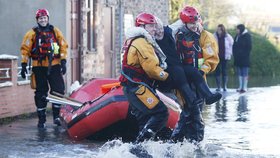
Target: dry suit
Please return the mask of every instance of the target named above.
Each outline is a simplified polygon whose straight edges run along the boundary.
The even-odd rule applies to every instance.
[[[207,103],[211,104],[222,96],[213,96],[204,80],[202,75],[195,66],[194,63],[195,62],[194,57],[199,60],[204,62],[202,53],[197,53],[195,57],[192,53],[186,53],[184,54],[179,51],[181,48],[179,44],[184,44],[184,50],[192,50],[193,46],[193,42],[187,43],[179,43],[178,41],[176,44],[172,35],[172,30],[168,26],[164,28],[164,36],[162,40],[156,40],[160,47],[167,57],[167,63],[168,67],[166,71],[169,73],[174,82],[171,83],[163,82],[160,87],[167,87],[171,89],[178,89],[180,92],[185,102],[182,113],[180,115],[180,119],[171,137],[174,141],[181,140],[184,138],[191,140],[200,141],[204,138],[204,124],[201,115],[201,111],[198,107],[202,107],[203,103],[202,101],[190,87],[190,83],[194,83],[196,87],[200,90],[207,99]],[[185,46],[189,46],[191,48],[185,48]],[[187,57],[192,57],[192,59],[187,59]],[[179,34],[181,32],[177,33],[177,39]],[[176,51],[176,45],[179,48]],[[186,62],[190,62],[187,65]]]
[[[180,28],[176,35],[176,48],[182,62],[188,80],[195,85],[194,87],[197,91],[197,96],[205,99],[207,104],[211,104],[219,100],[222,97],[220,93],[212,94],[207,85],[205,81],[204,82],[200,76],[201,75],[205,76],[208,73],[214,71],[219,61],[217,44],[212,34],[204,30],[199,34],[191,31],[185,27]],[[204,125],[203,120],[201,116],[202,104],[198,103],[200,104],[200,109],[190,110],[188,106],[185,106],[183,112],[180,116],[180,120],[177,125],[177,127],[174,131],[172,136],[175,140],[182,139],[182,134],[186,133],[185,134],[185,138],[196,141],[201,141],[204,136]],[[194,122],[193,124],[190,122]]]
[[[64,94],[65,88],[64,82],[62,74],[66,73],[66,66],[67,48],[68,46],[60,30],[59,29],[48,24],[46,27],[42,27],[39,25],[33,28],[26,33],[23,39],[21,46],[22,64],[22,68],[25,69],[28,62],[32,62],[32,72],[35,76],[36,85],[35,96],[34,98],[37,109],[38,119],[39,117],[38,128],[45,128],[46,116],[46,110],[47,102],[43,101],[42,98],[47,96],[50,88],[50,93],[55,92],[62,94]],[[60,104],[52,104],[53,118],[55,124],[60,125],[59,118]]]
[[[125,43],[123,49],[124,52],[122,64],[122,74],[120,77],[121,84],[123,85],[123,89],[124,93],[127,97],[129,102],[132,109],[132,113],[136,118],[138,122],[139,128],[139,133],[137,137],[136,142],[140,142],[145,140],[154,138],[158,131],[159,131],[166,125],[168,118],[168,110],[164,103],[160,100],[155,91],[155,80],[159,80],[163,81],[168,79],[168,73],[163,70],[160,66],[160,62],[151,43],[148,42],[145,37],[141,36],[139,37],[133,37],[128,39]]]

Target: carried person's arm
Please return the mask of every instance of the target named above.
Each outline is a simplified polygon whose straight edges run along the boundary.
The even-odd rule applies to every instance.
[[[183,22],[179,19],[180,20],[178,20],[173,23],[167,26],[172,30],[172,36],[175,40],[175,35],[178,33],[179,29],[185,26]]]

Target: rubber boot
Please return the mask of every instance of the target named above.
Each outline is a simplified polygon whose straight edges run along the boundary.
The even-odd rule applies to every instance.
[[[43,129],[47,126],[45,125],[46,119],[46,110],[47,102],[46,102],[42,100],[42,96],[39,94],[35,92],[35,94],[34,98],[37,109],[37,113],[39,121],[38,122],[37,126],[39,129]]]
[[[243,86],[243,77],[241,76],[238,77],[239,81],[239,89],[238,87],[237,92],[240,92]]]
[[[216,83],[217,87],[216,91],[221,91],[221,81],[220,76],[216,76],[215,79],[216,79]]]
[[[180,118],[170,138],[173,142],[178,142],[178,141],[182,142],[184,139],[185,138],[190,141],[192,142],[194,141],[198,142],[204,139],[204,123],[201,114],[200,107],[202,103],[203,105],[203,100],[201,99],[202,100],[197,100],[199,101],[194,103],[197,104],[191,108],[188,107],[183,109],[183,110],[180,115]]]
[[[155,137],[156,133],[151,129],[147,128],[143,128],[136,139],[136,142],[134,143],[138,143],[137,144],[146,140],[153,139]]]
[[[227,91],[227,90],[228,77],[227,76],[223,76],[222,79],[222,83],[223,91]]]
[[[242,87],[240,93],[243,93],[247,91],[248,80],[248,76],[244,76],[246,77],[242,77],[242,83],[243,81]]]
[[[39,121],[38,122],[37,126],[39,129],[43,129],[47,126],[45,125],[46,119],[46,109],[37,109],[37,113]]]
[[[204,131],[205,125],[201,114],[201,110],[199,108],[193,107],[194,108],[190,109],[191,113],[190,128],[188,128],[186,135],[186,137],[190,142],[197,143],[203,140],[204,138]]]
[[[60,105],[56,104],[52,104],[53,119],[53,123],[57,125],[57,126],[61,126],[61,124],[59,116],[60,109]]]
[[[184,109],[180,114],[180,117],[178,122],[177,123],[175,128],[172,133],[170,138],[172,142],[178,143],[176,142],[182,142],[184,139],[188,129],[187,129],[190,125],[191,122],[189,121],[191,120],[190,117],[190,113],[185,111]]]
[[[220,100],[222,96],[221,94],[217,92],[218,93],[213,94],[210,90],[206,83],[204,81],[202,84],[201,82],[198,86],[197,84],[197,87],[200,93],[202,93],[202,94],[205,98],[206,105],[207,104],[209,105],[214,103]]]

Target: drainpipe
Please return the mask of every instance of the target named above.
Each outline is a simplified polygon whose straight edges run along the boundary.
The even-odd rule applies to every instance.
[[[119,7],[120,15],[119,13],[120,18],[119,25],[120,30],[119,43],[120,43],[119,46],[119,52],[120,52],[119,56],[120,58],[118,59],[122,60],[121,51],[123,43],[123,38],[124,30],[123,26],[124,28],[124,20],[123,22],[124,18],[123,20],[124,14],[124,7],[122,5],[122,0],[119,0]],[[121,64],[117,66],[118,67],[122,68],[121,67]],[[121,61],[119,62],[121,63]]]

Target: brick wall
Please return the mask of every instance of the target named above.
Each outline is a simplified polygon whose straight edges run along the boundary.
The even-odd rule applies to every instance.
[[[8,59],[6,59],[0,58],[0,67],[3,68],[10,68],[11,79],[4,81],[0,83],[0,118],[11,117],[23,114],[35,112],[36,108],[35,109],[34,98],[34,92],[30,87],[29,83],[25,81],[21,82],[17,82],[17,72],[18,74],[17,66],[18,68],[17,60],[16,58]]]
[[[141,12],[148,12],[153,14],[157,16],[162,20],[164,24],[168,24],[169,14],[169,0],[131,0],[121,1],[123,0],[117,1],[109,0],[106,7],[105,0],[96,0],[96,16],[95,23],[96,45],[96,49],[94,52],[88,53],[85,50],[83,54],[82,65],[82,75],[83,81],[89,80],[93,77],[103,77],[110,76],[110,74],[106,74],[105,70],[106,68],[106,64],[104,47],[106,40],[104,36],[104,23],[103,21],[106,16],[103,11],[107,6],[111,7],[114,11],[114,26],[113,30],[114,34],[114,56],[112,60],[113,64],[114,64],[115,68],[112,73],[112,77],[118,77],[120,73],[121,59],[120,49],[124,41],[124,14],[131,14],[134,18]]]
[[[34,102],[34,91],[30,88],[29,84],[24,84],[26,85],[15,85],[4,87],[0,87],[0,118],[10,117],[19,115],[29,113],[35,112],[36,110]]]
[[[11,69],[10,71],[9,69],[7,74],[7,70],[4,70],[0,71],[0,83],[7,81],[11,81],[12,80],[11,75],[12,75],[11,73]],[[5,59],[0,59],[1,60],[0,64],[0,68],[2,69],[7,68],[11,68],[11,62],[12,64],[11,60]]]

